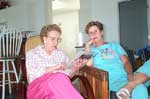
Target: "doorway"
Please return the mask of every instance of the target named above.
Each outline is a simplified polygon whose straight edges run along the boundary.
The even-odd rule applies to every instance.
[[[61,27],[62,31],[62,41],[59,45],[59,47],[65,51],[70,58],[73,58],[76,54],[76,50],[75,46],[77,45],[77,38],[79,31],[79,17],[80,1],[78,0],[53,0],[52,3],[52,16],[53,14],[52,22],[59,25]]]
[[[124,1],[119,3],[119,13],[120,29],[120,40],[121,44],[130,49],[137,50],[137,49],[145,47],[148,43],[148,32],[147,15],[147,1],[145,0],[131,0],[127,1]]]

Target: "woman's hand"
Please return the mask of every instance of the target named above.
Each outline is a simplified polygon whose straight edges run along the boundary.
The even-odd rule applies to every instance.
[[[57,65],[59,71],[60,70],[64,70],[66,66],[65,62],[61,62],[61,63]]]
[[[46,72],[53,72],[59,70],[64,70],[66,66],[67,65],[63,62],[62,62],[59,64],[54,66],[48,67],[50,66],[46,67]]]
[[[80,67],[81,68],[83,64],[83,60],[81,59],[76,59],[71,63],[73,64],[72,71],[71,73],[70,71],[69,77],[72,78],[73,76],[78,74],[79,72]]]
[[[80,59],[75,59],[72,64],[73,64],[72,71],[71,73],[70,71],[69,77],[72,78],[73,76],[78,74],[79,73],[79,69],[84,65],[85,65],[88,60],[86,59],[82,59],[78,58]]]
[[[85,50],[86,52],[90,52],[90,46],[93,42],[94,41],[90,40],[86,42],[85,45]]]
[[[73,63],[73,69],[74,71],[79,70],[84,64],[85,66],[85,64],[88,60],[87,59],[83,59],[79,58],[80,59],[75,59]]]
[[[91,39],[87,41],[85,45],[89,45],[88,46],[92,44],[93,42],[93,40]]]

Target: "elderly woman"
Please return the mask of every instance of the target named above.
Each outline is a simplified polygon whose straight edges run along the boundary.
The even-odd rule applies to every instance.
[[[142,68],[137,71],[138,72],[134,77],[132,74],[132,70],[131,65],[129,61],[126,53],[119,43],[115,42],[107,42],[103,39],[104,33],[103,28],[103,24],[97,21],[90,21],[86,26],[85,31],[88,35],[89,37],[89,41],[86,42],[85,47],[86,52],[91,52],[89,53],[93,54],[93,58],[86,64],[89,66],[94,66],[103,70],[108,71],[109,75],[109,87],[110,91],[118,91],[117,95],[119,99],[130,99],[130,94],[132,94],[132,98],[131,99],[148,99],[148,96],[146,87],[142,83],[147,81],[149,76],[150,76],[150,61],[146,62],[142,67]],[[142,92],[142,94],[139,93]]]
[[[83,99],[83,98],[76,90],[72,85],[70,81],[69,76],[72,76],[72,71],[76,71],[82,64],[83,63],[82,60],[79,59],[72,63],[73,66],[71,71],[69,73],[68,71],[66,72],[65,70],[67,67],[69,63],[68,55],[67,57],[64,52],[57,47],[58,44],[61,40],[60,35],[61,37],[61,30],[56,24],[52,24],[50,25],[44,26],[41,30],[40,37],[41,35],[41,39],[43,42],[43,44],[38,46],[35,48],[27,52],[26,57],[26,65],[29,84],[27,92],[27,98],[30,99]]]

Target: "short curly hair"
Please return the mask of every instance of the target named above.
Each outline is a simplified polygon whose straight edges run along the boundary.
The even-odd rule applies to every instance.
[[[43,37],[47,37],[48,32],[53,31],[58,31],[61,35],[62,31],[61,33],[61,28],[56,24],[52,24],[44,26],[43,26],[41,30],[40,35],[42,41],[43,43]]]
[[[103,29],[103,24],[100,22],[96,21],[92,21],[88,23],[85,28],[85,31],[88,35],[88,32],[89,28],[93,26],[97,26],[100,31],[104,30]]]

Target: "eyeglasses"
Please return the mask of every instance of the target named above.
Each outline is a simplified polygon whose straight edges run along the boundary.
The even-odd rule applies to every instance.
[[[96,35],[95,31],[93,34],[92,32],[87,34],[91,35],[89,36]]]
[[[62,40],[62,38],[49,37],[46,38],[49,38],[53,43],[54,41],[61,42]]]
[[[95,31],[87,33],[90,35],[90,36],[98,34],[98,32],[97,34],[98,30],[93,30]]]

